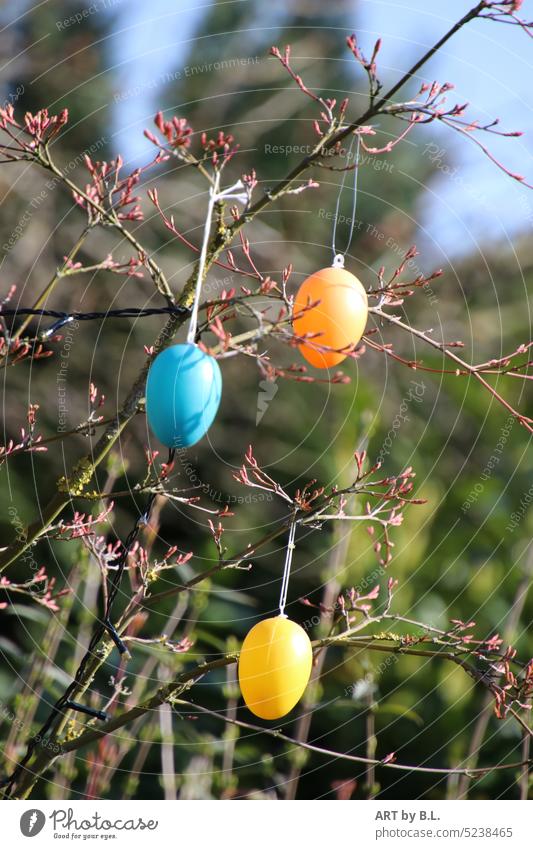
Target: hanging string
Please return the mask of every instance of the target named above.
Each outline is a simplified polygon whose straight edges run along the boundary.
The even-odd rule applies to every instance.
[[[214,181],[209,191],[209,200],[204,229],[202,244],[199,258],[195,294],[187,336],[187,342],[191,344],[195,344],[197,329],[199,305],[202,285],[205,269],[212,219],[215,206],[218,199],[218,194],[220,177],[220,173],[217,171],[214,176]]]
[[[344,170],[341,182],[337,196],[332,236],[332,240],[333,266],[343,268],[345,255],[349,250],[352,241],[355,224],[355,217],[357,205],[357,197],[359,162],[360,140],[360,134],[358,133],[352,137],[348,152],[347,159],[349,164],[352,157],[354,142],[356,146],[355,161],[353,169],[354,178],[353,182],[352,213],[350,223],[350,228],[347,243],[344,252],[338,253],[336,246],[337,226],[342,196],[346,181],[348,171]]]
[[[111,310],[86,312],[76,311],[67,312],[50,309],[12,308],[0,307],[0,319],[22,316],[49,317],[58,319],[49,328],[41,333],[41,338],[48,338],[66,324],[76,321],[84,321],[114,318],[138,318],[165,314],[191,316],[187,338],[188,342],[194,343],[197,331],[198,317],[201,293],[214,208],[218,201],[233,199],[246,206],[250,198],[241,180],[228,188],[219,192],[220,173],[217,172],[211,188],[202,244],[199,260],[194,302],[192,308],[180,305],[153,308],[131,307]]]
[[[296,523],[292,521],[289,532],[286,555],[282,580],[279,603],[279,616],[286,616],[285,611],[290,573],[293,553],[295,546],[294,542],[296,529]]]
[[[194,344],[196,340],[199,306],[208,248],[213,214],[216,203],[222,200],[235,199],[244,205],[248,204],[249,196],[244,190],[244,184],[240,180],[232,186],[224,190],[220,191],[220,171],[215,171],[214,180],[209,192],[209,200],[204,229],[202,244],[199,258],[195,294],[187,336],[188,344]]]

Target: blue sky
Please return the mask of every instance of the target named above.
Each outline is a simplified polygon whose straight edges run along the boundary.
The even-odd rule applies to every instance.
[[[447,80],[457,85],[449,99],[470,102],[473,114],[483,120],[500,117],[504,128],[526,130],[527,136],[520,139],[487,138],[492,151],[511,168],[533,179],[531,89],[533,50],[532,40],[515,27],[477,20],[456,35],[423,71],[425,78]],[[470,143],[443,129],[438,140],[444,151],[423,153],[427,139],[420,132],[416,139],[423,156],[432,153],[441,169],[424,194],[418,218],[423,222],[421,240],[427,239],[426,249],[442,248],[443,256],[476,249],[480,241],[504,240],[533,226],[533,202],[528,191],[499,171]],[[118,4],[111,13],[117,35],[109,45],[117,71],[116,88],[119,93],[136,92],[134,96],[126,97],[114,106],[116,125],[127,127],[116,135],[116,145],[129,159],[146,156],[147,147],[140,133],[151,119],[165,85],[165,75],[181,71],[187,62],[194,37],[211,3],[197,0],[130,0]],[[379,34],[384,38],[379,64],[384,80],[392,80],[412,63],[413,56],[424,51],[470,8],[471,2],[452,0],[432,5],[422,0],[358,0],[351,13],[349,1],[342,4],[343,14],[335,14],[335,23],[346,21],[346,32],[357,31],[362,44],[371,44]],[[267,5],[256,3],[249,8],[257,26],[283,22],[285,5],[274,1]],[[527,18],[532,3],[526,1],[524,12]],[[198,61],[202,60],[200,44],[195,47]],[[127,28],[127,39],[119,32]],[[233,0],[248,5],[248,0]],[[312,26],[312,14],[307,18]]]
[[[525,137],[514,139],[486,138],[492,151],[513,170],[533,180],[532,142],[533,126],[531,88],[533,53],[533,42],[517,28],[488,21],[474,21],[453,37],[438,56],[424,70],[424,74],[442,81],[448,80],[457,86],[449,99],[471,103],[472,114],[484,121],[500,116],[504,129],[525,130]],[[451,179],[443,174],[432,183],[433,194],[427,196],[425,216],[444,249],[450,252],[467,250],[480,241],[505,239],[518,230],[532,229],[533,223],[533,197],[530,192],[500,172],[470,143],[443,129],[440,135],[443,148],[452,148],[450,165],[458,169]],[[381,33],[384,39],[381,60],[389,69],[404,69],[403,57],[407,46],[417,45],[421,52],[441,35],[474,4],[460,0],[448,0],[432,8],[421,0],[410,0],[406,3],[362,0],[362,29],[370,33]],[[531,2],[525,2],[524,17],[532,17]]]

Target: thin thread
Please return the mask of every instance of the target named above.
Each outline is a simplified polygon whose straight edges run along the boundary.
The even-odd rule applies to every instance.
[[[244,184],[240,180],[232,186],[220,191],[220,171],[215,171],[214,180],[209,192],[209,200],[201,249],[199,259],[195,294],[187,337],[187,343],[194,344],[196,340],[199,306],[202,286],[205,270],[213,213],[215,206],[218,201],[233,199],[246,206],[249,201],[249,194],[244,190]]]
[[[187,336],[187,342],[191,344],[195,344],[197,329],[199,305],[202,285],[206,261],[213,214],[215,204],[219,198],[218,192],[219,188],[220,175],[218,171],[214,174],[214,182],[209,191],[209,200],[201,249],[198,264],[198,268],[195,294]]]
[[[343,257],[349,250],[352,241],[355,223],[355,216],[357,205],[358,175],[359,166],[360,135],[358,132],[352,139],[348,152],[348,163],[351,159],[354,143],[356,140],[356,152],[354,170],[353,194],[352,203],[352,212],[348,239],[344,252],[337,253],[336,244],[337,226],[340,208],[341,199],[346,180],[347,170],[344,171],[337,197],[336,204],[332,236],[332,246],[333,260],[335,265],[342,265],[338,258]]]
[[[67,312],[48,309],[16,308],[0,307],[0,319],[9,317],[24,316],[49,317],[58,319],[48,329],[41,334],[42,338],[46,338],[52,335],[63,326],[73,321],[83,321],[122,317],[138,318],[163,314],[190,315],[190,322],[187,337],[187,341],[194,344],[197,331],[198,317],[202,284],[204,275],[214,207],[218,201],[233,199],[245,206],[249,203],[249,196],[242,181],[238,181],[232,186],[219,192],[220,173],[216,172],[211,189],[201,250],[198,265],[198,270],[193,308],[179,305],[156,308],[141,308],[134,307],[103,311],[83,312],[77,311]]]
[[[290,527],[285,561],[281,587],[279,603],[279,612],[280,616],[285,616],[285,608],[287,597],[289,580],[293,553],[295,547],[294,543],[296,528],[296,524],[293,520]]]

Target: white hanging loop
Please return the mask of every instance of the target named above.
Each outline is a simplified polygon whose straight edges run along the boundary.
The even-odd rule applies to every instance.
[[[225,190],[220,191],[220,172],[216,171],[214,175],[214,181],[209,191],[209,200],[204,229],[203,238],[199,259],[195,294],[187,336],[187,343],[195,344],[197,330],[199,306],[206,261],[213,214],[216,203],[221,200],[234,200],[245,206],[249,200],[249,194],[245,191],[245,187],[241,180]]]
[[[340,210],[341,197],[345,186],[347,171],[343,171],[343,175],[337,196],[332,235],[332,248],[333,258],[332,267],[344,268],[344,256],[349,250],[352,241],[355,224],[355,217],[357,206],[357,188],[359,165],[360,134],[358,133],[352,137],[347,156],[348,165],[352,157],[354,142],[356,141],[355,163],[353,168],[354,174],[352,205],[352,212],[350,224],[350,228],[347,243],[344,252],[338,253],[336,247],[336,239],[338,219]]]
[[[293,553],[295,546],[294,542],[296,529],[296,523],[292,521],[289,532],[286,555],[282,580],[279,603],[279,615],[285,617],[286,617],[285,610],[292,559]]]

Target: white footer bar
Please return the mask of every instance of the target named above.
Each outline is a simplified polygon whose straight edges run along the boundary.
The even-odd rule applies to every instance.
[[[371,846],[417,849],[461,848],[533,849],[533,802],[499,801],[318,801],[274,802],[275,809],[266,808],[268,801],[82,801],[62,802],[30,800],[1,802],[1,846],[30,846],[34,849],[65,845],[106,845],[146,849],[176,847],[207,849],[310,849],[317,846],[341,846],[345,849],[366,849]]]

